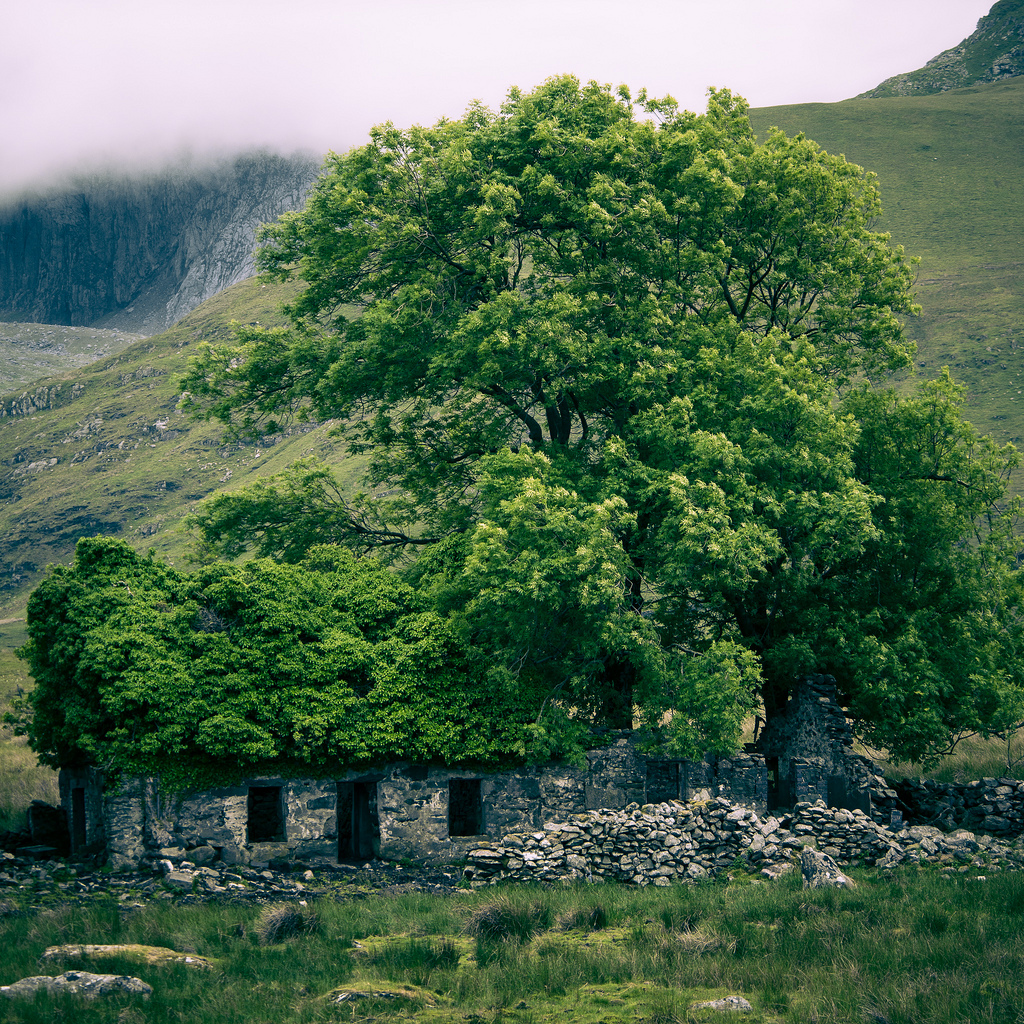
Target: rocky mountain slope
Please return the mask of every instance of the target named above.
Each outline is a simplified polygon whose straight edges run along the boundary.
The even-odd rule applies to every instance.
[[[309,156],[286,157],[257,151],[207,166],[178,166],[147,175],[98,176],[0,201],[0,320],[110,328],[149,336],[164,330],[218,291],[253,274],[254,237],[257,227],[285,211],[301,207],[309,185],[318,172],[319,161]]]
[[[311,454],[341,464],[345,455],[330,433],[331,426],[304,424],[258,445],[237,443],[225,437],[222,425],[191,420],[176,410],[181,391],[177,381],[197,343],[229,341],[232,319],[272,326],[281,321],[276,309],[287,294],[284,288],[248,279],[220,292],[167,331],[76,370],[36,382],[31,388],[0,397],[0,608],[19,608],[49,563],[68,561],[80,536],[118,535],[142,550],[151,549],[173,561],[183,559],[192,540],[181,528],[182,519],[205,495],[278,472],[297,459]],[[362,463],[345,462],[340,471],[341,480],[354,484]]]
[[[856,98],[925,95],[992,82],[1024,74],[1024,0],[999,0],[991,9],[988,15],[980,19],[975,32],[957,46],[942,52],[920,69],[892,77]]]

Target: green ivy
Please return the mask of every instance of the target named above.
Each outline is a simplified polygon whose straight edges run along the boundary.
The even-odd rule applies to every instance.
[[[16,721],[44,762],[53,766],[94,765],[113,773],[152,773],[182,785],[226,783],[260,770],[328,776],[348,767],[398,760],[491,765],[524,756],[534,713],[514,687],[497,691],[448,620],[420,608],[410,587],[382,563],[335,548],[316,547],[298,566],[258,559],[239,566],[218,564],[187,575],[107,537],[80,540],[72,566],[56,566],[31,597],[28,612],[29,641],[21,651],[37,683]]]

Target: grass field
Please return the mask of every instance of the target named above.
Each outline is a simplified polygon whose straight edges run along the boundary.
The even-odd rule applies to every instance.
[[[1004,739],[996,737],[985,739],[979,736],[969,737],[961,741],[950,755],[945,756],[938,764],[925,768],[914,763],[879,761],[887,778],[931,778],[946,782],[964,782],[983,778],[1024,777],[1024,728]]]
[[[5,393],[28,387],[36,380],[90,364],[107,355],[123,350],[143,336],[117,330],[31,323],[5,323],[0,323],[0,392]]]
[[[149,1002],[128,996],[94,1004],[40,997],[0,1005],[0,1020],[30,1024],[57,1021],[216,1024],[393,1020],[589,1024],[665,1024],[733,1018],[689,1007],[695,1002],[729,996],[745,997],[754,1009],[736,1020],[798,1024],[1011,1024],[1024,1020],[1024,875],[942,876],[932,870],[858,873],[855,890],[802,890],[798,871],[774,883],[748,879],[644,890],[614,884],[555,890],[506,888],[446,897],[410,896],[331,900],[294,908],[309,929],[289,937],[257,906],[148,907],[131,912],[123,906],[62,907],[33,917],[0,918],[0,985],[40,972],[39,958],[47,946],[68,943],[141,943],[196,953],[215,962],[203,972],[180,964],[147,966],[128,956],[84,963],[86,969],[139,976],[155,989]],[[44,974],[84,965],[76,961],[45,965]]]
[[[1020,442],[1024,436],[1024,263],[1020,241],[1024,234],[1024,145],[1024,77],[998,83],[927,96],[874,99],[753,109],[750,120],[761,136],[774,124],[791,135],[802,131],[828,151],[837,153],[879,175],[884,211],[876,229],[891,232],[893,241],[921,258],[916,291],[924,312],[907,323],[908,334],[918,343],[918,374],[933,378],[947,364],[970,391],[969,416],[978,427],[1002,441]]]

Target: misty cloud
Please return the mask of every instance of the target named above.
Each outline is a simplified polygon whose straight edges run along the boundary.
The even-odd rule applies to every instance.
[[[674,96],[689,109],[703,109],[706,86],[728,86],[758,106],[842,99],[869,88],[892,74],[913,69],[970,34],[991,0],[735,0],[726,8],[699,0],[641,0],[630,8],[611,0],[523,0],[515,5],[484,0],[380,0],[372,6],[347,0],[297,0],[286,7],[266,0],[155,0],[145,3],[123,0],[36,0],[5,11],[5,82],[0,97],[0,188],[10,191],[61,173],[111,166],[152,166],[190,152],[197,157],[259,146],[283,150],[344,150],[363,141],[371,125],[388,119],[403,125],[459,116],[474,97],[496,108],[512,84],[528,89],[550,75],[566,72]]]

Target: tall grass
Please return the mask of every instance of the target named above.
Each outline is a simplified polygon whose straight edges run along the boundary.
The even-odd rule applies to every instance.
[[[28,746],[25,737],[0,739],[0,831],[15,829],[24,825],[26,809],[33,800],[37,799],[53,804],[58,804],[57,772],[39,764],[35,754]]]
[[[14,653],[13,649],[24,643],[27,638],[23,617],[0,621],[0,831],[15,829],[24,824],[26,809],[33,800],[38,799],[53,804],[58,803],[57,772],[39,764],[34,752],[30,750],[24,737],[15,737],[11,727],[3,724],[3,716],[11,707],[12,700],[32,685],[24,663]]]
[[[987,1021],[1013,1023],[1024,1010],[1019,981],[1024,972],[1024,875],[994,874],[983,882],[962,874],[949,879],[928,868],[890,875],[857,871],[857,890],[803,891],[798,876],[770,884],[745,879],[647,890],[611,885],[546,890],[514,887],[443,897],[409,896],[345,902],[320,901],[312,908],[320,927],[259,944],[260,908],[241,906],[170,907],[155,904],[128,916],[116,906],[64,907],[36,917],[0,917],[0,985],[39,972],[38,957],[47,945],[71,942],[137,942],[191,950],[216,961],[213,972],[198,972],[179,965],[145,966],[127,959],[104,962],[103,969],[140,976],[156,990],[149,1004],[125,1000],[68,1008],[53,999],[0,1005],[0,1019],[30,1022],[62,1019],[91,1022],[137,1019],[153,1024],[168,1022],[307,1022],[415,1016],[418,1021],[536,1021],[566,1018],[571,1022],[686,1021],[692,1001],[741,994],[754,1005],[751,1022],[946,1024]],[[510,907],[533,921],[533,934],[492,935],[485,958],[475,955],[479,920],[505,920]],[[325,998],[337,986],[379,996],[335,1005]],[[600,906],[605,927],[589,930],[566,926]]]
[[[945,782],[964,782],[984,778],[1024,778],[1024,729],[1016,731],[1007,738],[991,737],[987,739],[977,736],[966,738],[959,743],[951,754],[947,755],[934,765],[922,765],[910,762],[884,761],[880,763],[886,777],[895,779],[912,778],[930,778]]]

